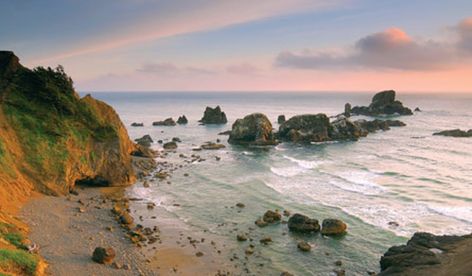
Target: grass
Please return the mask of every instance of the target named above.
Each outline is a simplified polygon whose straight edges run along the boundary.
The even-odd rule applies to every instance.
[[[13,271],[20,270],[28,275],[34,275],[39,262],[39,257],[38,257],[23,250],[17,250],[19,249],[14,250],[0,249],[0,268],[7,271]]]
[[[0,237],[7,241],[19,249],[26,249],[26,247],[23,243],[24,237],[17,229],[16,227],[10,224],[0,222]]]

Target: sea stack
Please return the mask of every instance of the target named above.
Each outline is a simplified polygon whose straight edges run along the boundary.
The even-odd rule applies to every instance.
[[[226,114],[221,110],[220,106],[218,106],[214,108],[208,107],[205,108],[204,114],[202,118],[199,122],[203,124],[226,124],[227,122]]]
[[[272,145],[276,144],[276,140],[272,131],[272,125],[269,119],[264,114],[258,113],[255,113],[248,115],[241,119],[236,120],[232,127],[228,142],[232,144],[247,145]]]
[[[393,90],[387,90],[375,94],[370,105],[368,106],[356,106],[352,108],[351,112],[352,114],[369,116],[388,115],[392,115],[396,114],[401,115],[412,115],[413,113],[411,109],[403,106],[402,102],[396,100],[396,92]]]

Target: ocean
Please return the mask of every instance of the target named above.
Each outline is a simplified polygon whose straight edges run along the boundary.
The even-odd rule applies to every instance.
[[[251,266],[259,274],[271,275],[277,271],[289,271],[297,275],[330,275],[335,260],[341,260],[349,275],[366,275],[366,271],[379,271],[379,257],[391,246],[404,243],[414,232],[423,231],[438,234],[466,234],[472,232],[472,139],[431,136],[436,131],[458,128],[472,129],[472,95],[397,93],[397,98],[412,109],[419,107],[422,111],[410,116],[394,117],[404,122],[408,126],[370,134],[356,142],[325,143],[310,145],[298,145],[285,143],[266,149],[251,149],[227,144],[227,136],[218,136],[219,132],[229,130],[235,120],[251,113],[258,112],[266,114],[277,130],[277,115],[284,114],[287,118],[299,114],[325,113],[329,116],[341,113],[346,102],[356,105],[369,105],[373,93],[294,93],[176,92],[138,92],[97,92],[91,94],[113,106],[125,124],[132,139],[148,134],[156,141],[160,139],[166,141],[178,136],[182,140],[176,153],[165,158],[169,162],[179,162],[179,154],[196,154],[190,150],[206,142],[220,140],[227,146],[223,150],[198,152],[206,161],[193,163],[172,175],[172,185],[154,185],[150,190],[137,185],[129,189],[132,195],[151,201],[165,208],[169,215],[185,224],[188,229],[198,231],[204,230],[215,234],[237,253],[245,248],[235,242],[236,228],[255,227],[254,221],[268,209],[290,210],[292,214],[298,212],[320,220],[327,218],[340,218],[348,224],[348,234],[341,238],[325,238],[320,235],[305,237],[314,247],[311,254],[303,254],[297,250],[296,241],[302,237],[287,232],[286,226],[266,227],[262,231],[273,238],[274,243],[261,247]],[[206,106],[220,105],[230,121],[225,125],[203,126],[198,123]],[[175,119],[185,114],[190,124],[171,127],[153,127],[152,122],[171,117]],[[238,201],[247,205],[242,211],[234,207]],[[130,127],[131,122],[143,122],[145,127]],[[154,148],[161,149],[159,143],[153,143]]]

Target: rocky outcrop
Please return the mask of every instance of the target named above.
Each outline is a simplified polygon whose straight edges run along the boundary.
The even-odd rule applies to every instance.
[[[78,180],[102,178],[110,185],[127,185],[134,181],[135,177],[131,164],[131,153],[137,148],[129,139],[126,129],[115,111],[108,105],[88,95],[82,98],[74,90],[72,81],[60,66],[55,69],[39,67],[31,70],[21,66],[16,56],[10,52],[0,52],[0,198],[8,195],[9,201],[0,200],[0,207],[28,195],[28,191],[35,190],[50,194],[64,194],[69,192]]]
[[[331,140],[339,141],[348,140],[356,140],[360,138],[360,137],[364,137],[368,135],[369,131],[364,128],[358,123],[350,120],[346,118],[341,116],[341,117],[337,119],[331,123],[331,127],[329,129],[329,136]]]
[[[318,220],[314,219],[310,219],[310,218],[304,215],[300,214],[294,214],[293,216],[289,218],[288,223],[288,227],[290,231],[297,232],[305,233],[316,232],[320,231],[320,226]]]
[[[175,126],[176,124],[176,123],[172,118],[168,118],[163,121],[157,121],[152,123],[153,126]]]
[[[255,145],[259,146],[264,145],[272,145],[276,144],[276,140],[272,131],[272,125],[268,118],[264,114],[258,113],[255,113],[248,115],[241,119],[236,120],[232,127],[232,129],[228,141],[230,144],[247,145]]]
[[[226,114],[221,110],[220,106],[218,106],[214,108],[208,107],[205,108],[204,114],[202,118],[199,122],[203,123],[204,124],[226,124],[227,122]]]
[[[350,103],[346,103],[344,109],[344,113],[343,113],[345,117],[349,118],[351,115],[351,110],[352,108]]]
[[[153,140],[150,135],[144,135],[143,137],[135,139],[135,142],[140,145],[146,147],[150,147],[153,142]]]
[[[188,120],[185,115],[182,115],[181,117],[180,115],[177,121],[177,124],[181,125],[183,124],[187,124],[188,122]]]
[[[417,276],[442,275],[469,275],[472,270],[472,262],[469,260],[472,255],[472,235],[460,236],[438,236],[427,233],[415,233],[406,245],[394,246],[389,249],[382,257],[380,261],[381,272],[378,276],[395,275]]]
[[[458,129],[454,129],[452,130],[447,130],[438,132],[433,134],[433,135],[440,136],[444,136],[460,138],[472,137],[472,129],[471,129],[467,131]]]
[[[381,130],[385,131],[390,130],[390,127],[401,127],[406,126],[406,124],[398,120],[382,120],[376,119],[371,121],[363,120],[357,120],[353,123],[368,133],[375,132],[379,130]]]
[[[398,114],[399,115],[411,115],[414,113],[408,108],[403,106],[402,102],[395,99],[397,93],[393,90],[389,90],[387,91],[383,91],[375,94],[370,105],[368,106],[356,106],[351,109],[352,114],[369,116],[388,115]]]
[[[330,125],[329,118],[324,114],[308,114],[306,115],[298,115],[291,118],[281,125],[279,128],[278,136],[281,140],[295,142],[317,142],[328,141],[330,140],[329,133]]]

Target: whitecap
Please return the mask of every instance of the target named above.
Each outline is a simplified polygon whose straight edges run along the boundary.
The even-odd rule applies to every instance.
[[[292,166],[288,167],[281,167],[283,168],[270,167],[271,172],[279,176],[284,177],[291,177],[299,174],[304,172],[306,169],[296,166]]]
[[[308,169],[312,169],[318,167],[321,162],[317,161],[313,161],[301,160],[291,157],[284,155],[283,157],[286,159],[298,164],[301,168]]]

